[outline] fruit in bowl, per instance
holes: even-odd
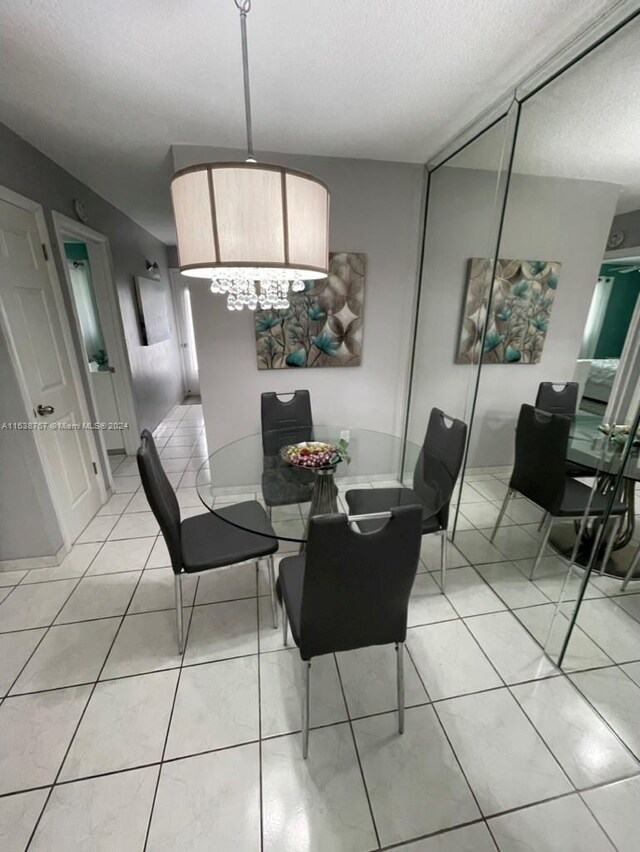
[[[283,453],[284,458],[292,464],[300,467],[313,468],[322,468],[331,466],[337,464],[341,459],[340,455],[336,452],[336,448],[331,444],[323,442],[304,442],[284,448]]]

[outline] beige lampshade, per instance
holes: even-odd
[[[284,280],[324,278],[328,271],[329,190],[323,182],[307,174],[272,165],[238,162],[201,164],[180,170],[172,177],[171,188],[181,272],[188,276],[215,278],[241,276],[258,280],[266,277]]]

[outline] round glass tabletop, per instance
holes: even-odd
[[[290,445],[285,437],[277,455],[264,455],[261,433],[241,438],[214,451],[198,470],[196,481],[197,492],[205,507],[223,520],[249,532],[265,535],[264,514],[230,508],[248,501],[259,501],[267,510],[276,536],[279,540],[303,543],[307,540],[308,519],[313,515],[342,512],[357,522],[363,532],[384,523],[385,513],[394,506],[420,503],[424,508],[424,518],[436,517],[450,499],[453,483],[449,473],[437,458],[426,458],[422,447],[392,435],[364,429],[343,429],[331,426],[313,426],[313,441],[330,444],[338,452],[328,455],[324,468],[316,469],[303,466],[305,455],[294,454],[289,460],[285,449]]]

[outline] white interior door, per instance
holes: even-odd
[[[196,351],[189,286],[190,282],[176,270],[170,271],[174,299],[174,303],[181,349],[185,389],[186,395],[200,395],[200,388],[197,355]]]
[[[67,348],[61,319],[47,268],[35,213],[0,200],[0,302],[9,338],[16,360],[30,419],[46,427],[35,432],[53,499],[67,542],[74,541],[102,503],[96,468],[92,456],[92,433],[72,427],[83,423],[83,409],[74,380],[70,354]]]

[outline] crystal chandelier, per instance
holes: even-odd
[[[227,306],[230,310],[285,309],[289,307],[289,286],[296,293],[305,289],[304,281],[325,278],[328,272],[329,189],[323,182],[306,173],[256,161],[253,150],[246,27],[246,17],[251,7],[251,0],[233,0],[240,13],[247,140],[247,158],[245,162],[206,163],[181,169],[172,178],[171,189],[181,273],[188,276],[211,279],[211,292],[227,295]]]

